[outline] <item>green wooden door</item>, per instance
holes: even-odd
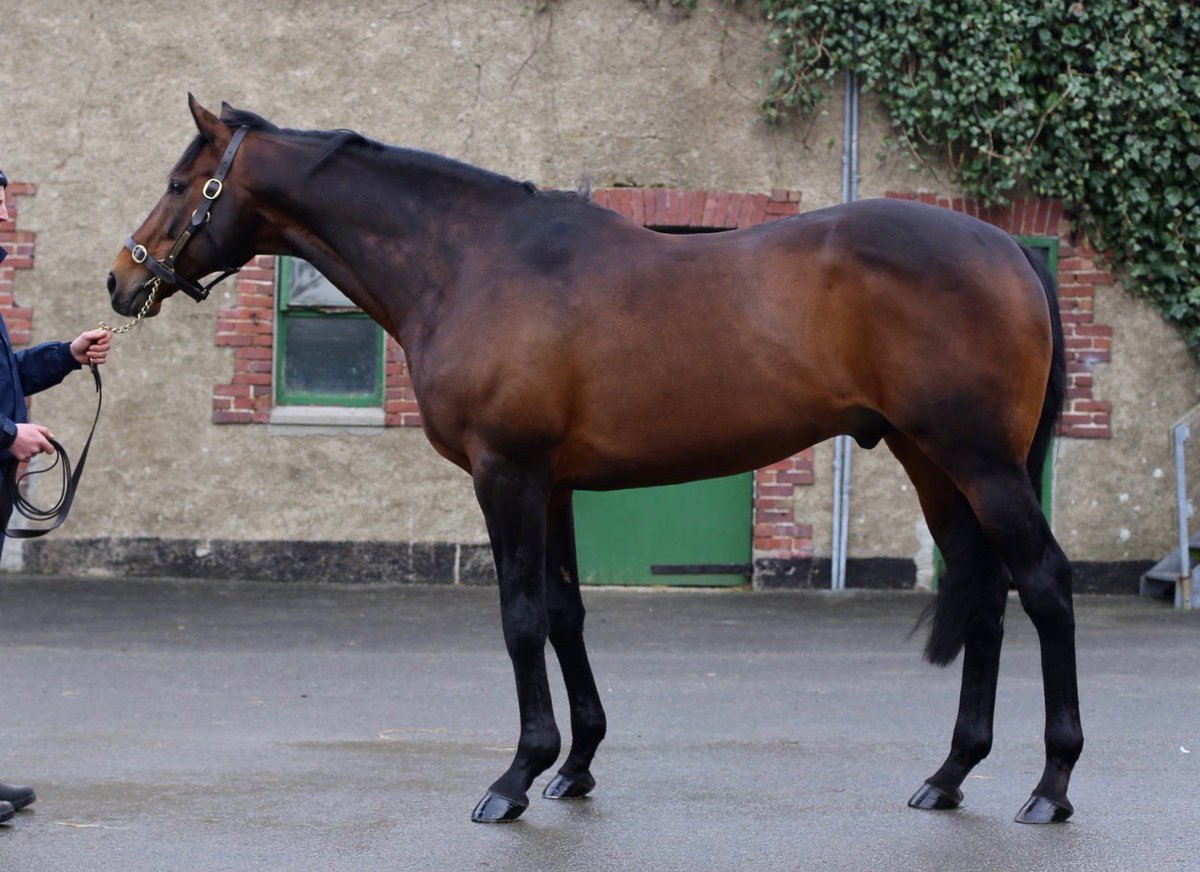
[[[751,557],[753,473],[665,487],[606,492],[575,492],[574,511],[580,577],[583,583],[607,585],[659,585],[730,586],[746,584]]]

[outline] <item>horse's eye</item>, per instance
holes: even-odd
[[[176,179],[171,179],[169,182],[168,189],[171,194],[179,194],[185,191],[186,187],[182,182]]]

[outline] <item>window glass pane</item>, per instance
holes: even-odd
[[[377,326],[368,318],[338,316],[318,317],[293,317],[283,318],[284,344],[281,366],[281,398],[302,399],[293,395],[373,395],[379,390],[380,366],[379,336]]]
[[[1050,250],[1048,246],[1029,242],[1026,242],[1027,246],[1039,257],[1048,270],[1050,267]]]
[[[293,258],[291,262],[291,282],[288,295],[289,305],[298,306],[330,306],[355,307],[353,303],[313,266],[306,261]]]

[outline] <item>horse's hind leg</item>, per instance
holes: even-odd
[[[984,529],[1004,559],[1017,586],[1022,605],[1035,626],[1040,643],[1046,717],[1045,730],[1046,762],[1044,772],[1032,795],[1016,816],[1017,821],[1027,823],[1048,823],[1066,820],[1074,811],[1066,795],[1072,769],[1082,750],[1083,743],[1078,694],[1070,565],[1051,532],[1038,505],[1025,469],[1017,465],[975,476],[963,487]]]
[[[965,498],[944,471],[931,462],[910,439],[894,432],[885,437],[891,451],[899,459],[916,487],[929,528],[946,562],[947,573],[939,588],[940,614],[935,614],[935,624],[926,653],[931,661],[946,665],[961,645],[965,649],[958,714],[947,759],[909,800],[910,807],[926,809],[955,809],[962,801],[961,785],[973,767],[989,754],[992,742],[995,697],[1002,640],[1007,581],[997,554],[988,542]],[[944,609],[958,613],[947,619]],[[947,596],[956,600],[946,604]]]
[[[493,784],[473,812],[472,819],[481,823],[516,820],[529,804],[526,792],[536,777],[555,763],[562,745],[554,717],[544,655],[548,629],[544,573],[547,509],[549,494],[548,475],[544,470],[514,463],[491,455],[472,459],[475,490],[487,524],[498,575],[504,637],[515,675],[521,726],[517,750],[511,765]]]
[[[570,753],[556,776],[543,791],[543,796],[553,799],[581,798],[596,785],[589,766],[606,731],[606,718],[595,683],[583,639],[585,611],[579,586],[571,496],[569,490],[552,494],[547,523],[546,583],[550,640],[556,652],[562,671],[570,705],[572,743]]]

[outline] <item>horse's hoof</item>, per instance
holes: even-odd
[[[1016,822],[1031,824],[1043,824],[1065,822],[1073,813],[1074,809],[1070,802],[1065,799],[1060,802],[1033,794],[1014,818]]]
[[[946,810],[958,808],[963,800],[963,792],[956,788],[953,793],[949,793],[927,782],[926,781],[908,801],[909,807],[927,810]]]
[[[595,780],[589,772],[575,777],[564,776],[560,771],[545,788],[542,795],[548,799],[576,799],[585,797],[595,786]]]
[[[524,811],[528,805],[528,801],[518,802],[499,795],[489,790],[476,806],[472,814],[472,821],[486,823],[501,823],[515,821]]]

